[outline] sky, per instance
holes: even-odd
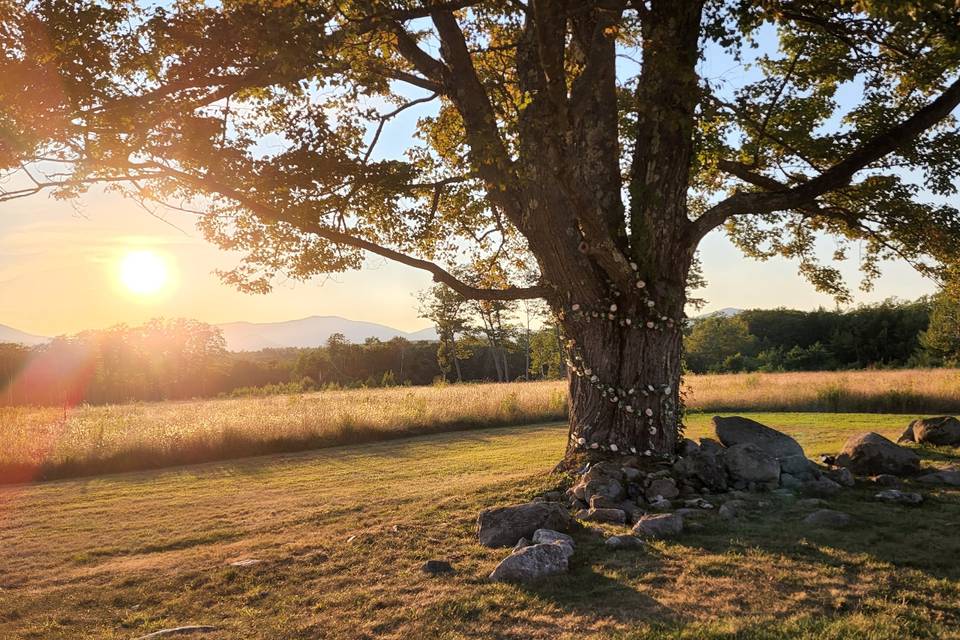
[[[407,332],[425,328],[429,323],[418,317],[416,293],[431,285],[429,274],[371,256],[361,270],[302,282],[277,282],[269,295],[243,294],[222,283],[213,271],[235,267],[238,257],[205,242],[189,214],[169,211],[160,219],[119,194],[94,189],[76,201],[58,201],[44,194],[0,204],[0,324],[38,335],[58,335],[122,323],[135,324],[156,317],[188,317],[212,323],[236,321],[266,322],[290,320],[315,315],[333,315],[385,324]],[[797,274],[797,263],[777,258],[761,263],[743,257],[719,229],[708,236],[701,245],[701,259],[708,286],[694,294],[708,302],[702,310],[689,313],[708,312],[726,307],[751,308],[786,307],[800,309],[836,306],[831,297],[817,292]],[[936,289],[904,263],[885,263],[883,275],[868,294],[855,289],[858,278],[855,250],[850,260],[840,265],[854,289],[855,304],[878,302],[890,297],[913,299]],[[160,258],[169,274],[169,281],[156,292],[139,295],[125,286],[121,267],[127,254],[148,250]],[[400,155],[423,110],[411,109],[387,126],[378,156]],[[721,56],[709,50],[700,75],[715,79],[744,74]],[[833,242],[825,238],[820,241],[819,252],[826,258],[833,252]]]

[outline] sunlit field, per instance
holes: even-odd
[[[424,433],[556,421],[566,418],[565,382],[504,383],[326,391],[307,394],[194,401],[63,408],[0,408],[0,480],[5,482],[153,468],[261,454],[304,450],[340,444],[362,443]],[[960,370],[909,370],[691,376],[687,380],[687,405],[691,424],[713,413],[764,411],[882,413],[920,415],[960,412]]]

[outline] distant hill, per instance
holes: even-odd
[[[20,331],[11,327],[4,325],[0,325],[0,343],[17,343],[29,346],[39,345],[50,341],[50,338],[35,335]]]
[[[733,317],[743,312],[743,309],[728,307],[719,310],[700,315],[695,318],[696,320],[719,316],[726,317]]]
[[[410,334],[382,324],[350,320],[337,316],[314,316],[303,319],[270,323],[233,322],[217,325],[222,331],[229,351],[255,351],[267,348],[298,347],[314,347],[324,345],[331,334],[342,333],[349,342],[360,343],[371,337],[385,341],[398,336],[412,341],[421,340],[436,341],[436,331],[431,327]]]

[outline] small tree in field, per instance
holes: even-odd
[[[791,256],[814,285],[845,300],[850,297],[835,267],[818,263],[812,246],[821,233],[837,237],[839,259],[856,242],[867,282],[876,276],[881,259],[897,255],[933,277],[958,260],[958,212],[930,197],[954,194],[960,143],[952,113],[960,102],[960,8],[946,0],[328,0],[147,3],[136,0],[0,0],[0,166],[21,174],[4,199],[51,189],[65,198],[101,181],[141,199],[199,211],[206,236],[224,248],[246,251],[247,260],[223,277],[243,290],[265,292],[274,273],[302,278],[357,268],[367,252],[423,270],[465,298],[489,303],[543,297],[561,321],[569,364],[570,428],[567,456],[674,452],[680,423],[681,338],[688,277],[701,239],[721,226],[750,257]],[[420,114],[419,126],[400,156],[378,153],[391,121],[406,111]],[[750,53],[759,46],[751,71],[731,85],[732,73],[710,78],[702,63],[721,58],[728,67]],[[533,283],[482,285],[484,274],[532,273]]]

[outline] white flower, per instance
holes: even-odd
[[[573,311],[577,311],[580,309],[580,305],[578,303],[574,303],[571,308],[572,308]]]
[[[636,447],[630,447],[630,449],[631,453],[635,453],[637,452]]]
[[[610,450],[617,453],[618,449],[617,445],[612,443],[611,445],[610,443]]]
[[[588,368],[586,368],[585,367],[584,372],[587,375],[591,375],[592,373],[592,369]]]
[[[648,321],[646,324],[647,328],[652,329],[655,327],[655,323],[651,321]]]
[[[610,307],[610,311],[612,312],[616,312],[617,310],[617,305],[615,304],[611,304]]]
[[[652,455],[652,451],[650,450],[645,450],[643,453],[643,455],[648,457]]]
[[[577,439],[577,443],[582,446],[582,444],[583,446],[586,442],[585,438],[581,437]]]
[[[653,415],[653,410],[650,408],[646,408],[644,411],[645,415],[648,416],[648,417]]]
[[[645,282],[642,280],[638,280],[636,283],[636,287],[639,289],[641,289],[645,287]]]
[[[598,443],[594,442],[590,445],[591,450],[592,449],[596,449],[599,447]]]
[[[610,399],[611,402],[614,403],[618,402],[619,400],[620,399],[616,396],[612,396]]]
[[[636,270],[638,270],[638,265],[634,262],[630,262],[630,265],[631,269]]]
[[[657,432],[657,431],[656,427],[650,427],[649,430],[648,430],[651,435],[655,435]]]
[[[592,383],[593,382],[597,382],[598,381],[598,377],[595,375],[591,375],[590,379]]]
[[[647,302],[647,306],[652,308],[653,307],[655,306],[655,302],[652,300],[648,300]]]
[[[633,407],[629,405],[627,405],[626,407],[625,405],[625,410],[629,413],[633,413],[634,411]]]
[[[671,392],[671,388],[669,385],[664,388],[663,393],[666,395],[670,393]]]
[[[630,318],[626,318],[625,321],[626,325],[631,325],[631,320]]]

